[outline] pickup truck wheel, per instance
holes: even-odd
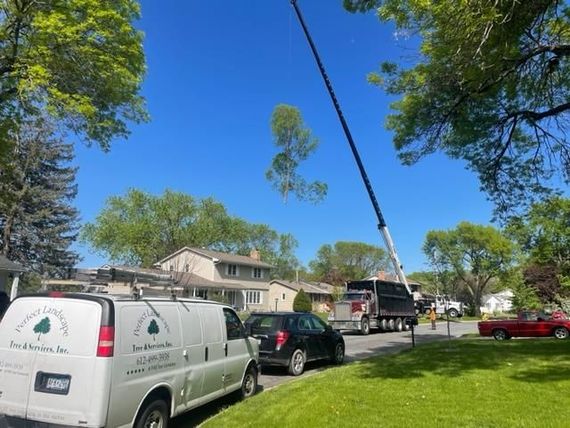
[[[450,308],[448,311],[449,316],[453,318],[457,317],[458,315],[458,311],[454,308]]]
[[[289,367],[289,373],[294,376],[298,376],[302,374],[304,370],[305,360],[305,353],[300,349],[296,349],[293,353],[290,360]]]
[[[370,332],[370,326],[368,318],[363,318],[361,322],[361,331],[362,335],[368,335]]]
[[[569,331],[564,327],[557,327],[554,331],[554,336],[555,338],[563,340],[568,338],[569,334]]]
[[[493,331],[493,337],[498,341],[506,340],[508,337],[506,330],[502,329],[497,329]]]

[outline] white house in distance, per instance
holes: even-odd
[[[514,295],[512,291],[507,289],[498,293],[484,295],[482,298],[482,305],[480,309],[482,313],[501,313],[511,311],[513,307],[512,303],[512,299]]]
[[[270,306],[269,297],[269,281],[271,265],[261,261],[260,254],[258,250],[252,250],[249,256],[236,255],[198,248],[184,247],[159,261],[155,266],[172,274],[177,287],[183,287],[187,290],[190,297],[212,298],[212,293],[220,293],[225,296],[228,302],[241,310],[257,311],[268,310]]]
[[[317,283],[302,281],[291,281],[275,279],[269,283],[269,302],[270,310],[275,311],[293,311],[293,302],[298,292],[302,289],[308,295],[311,300],[314,311],[324,312],[329,310],[329,304],[332,300],[333,285],[325,283]]]

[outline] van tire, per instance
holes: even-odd
[[[166,402],[160,399],[156,399],[145,406],[143,411],[137,419],[135,424],[135,428],[167,428],[169,418],[169,414]]]
[[[255,395],[257,390],[258,380],[258,374],[256,369],[253,365],[249,365],[245,372],[239,392],[239,398],[243,400]]]

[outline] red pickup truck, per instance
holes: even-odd
[[[515,337],[542,337],[553,336],[558,339],[568,339],[570,330],[570,320],[566,319],[556,319],[536,311],[524,311],[519,313],[517,319],[482,321],[478,323],[478,328],[480,336],[492,336],[497,340],[506,340]]]

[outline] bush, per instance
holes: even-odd
[[[294,300],[293,305],[293,310],[296,312],[310,312],[312,309],[312,304],[310,299],[308,295],[307,295],[302,288],[297,294]]]

